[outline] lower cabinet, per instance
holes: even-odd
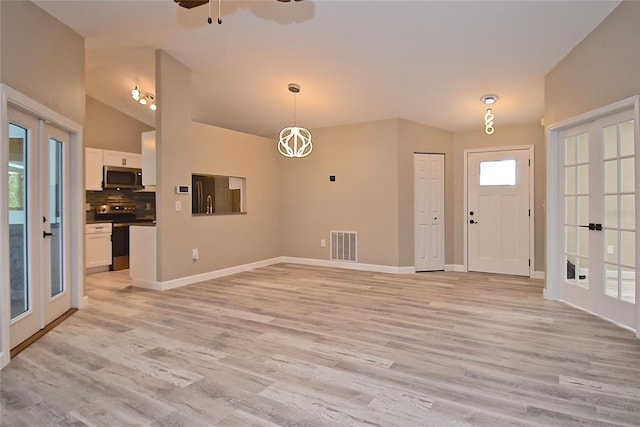
[[[95,224],[87,224],[85,227],[85,268],[91,268],[109,266],[112,262],[112,243],[111,239],[112,233],[112,223],[97,223]]]

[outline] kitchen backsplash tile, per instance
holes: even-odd
[[[114,204],[118,203],[125,204],[134,204],[136,207],[136,213],[137,217],[155,218],[155,192],[141,192],[106,189],[102,191],[86,191],[86,203],[89,204],[90,210],[86,212],[86,220],[95,220],[96,206],[107,204]]]

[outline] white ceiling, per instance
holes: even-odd
[[[293,96],[287,89],[288,82],[298,83],[303,90],[296,96],[298,125],[315,128],[382,119],[403,118],[454,132],[483,128],[484,107],[478,98],[490,92],[501,96],[495,107],[496,127],[539,123],[543,113],[544,76],[616,7],[620,1],[346,1],[312,0],[284,3],[273,0],[249,1],[222,0],[222,25],[217,25],[217,1],[212,4],[213,25],[207,24],[207,5],[188,10],[180,7],[171,0],[94,0],[74,1],[42,0],[34,2],[86,38],[86,93],[153,126],[153,114],[130,99],[130,91],[137,82],[146,91],[155,92],[154,49],[161,48],[192,70],[193,120],[271,138],[293,121]]]

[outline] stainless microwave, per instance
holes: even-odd
[[[143,189],[142,180],[142,170],[138,168],[134,168],[110,166],[103,166],[103,188],[108,189],[130,189],[134,190]]]

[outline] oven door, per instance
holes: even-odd
[[[114,271],[116,270],[129,269],[129,224],[122,224],[114,223],[112,233],[112,264],[110,269]]]

